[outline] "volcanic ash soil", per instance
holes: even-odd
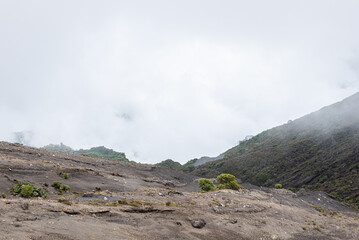
[[[202,239],[319,239],[327,240],[336,239],[359,239],[359,215],[357,210],[334,200],[324,193],[303,191],[296,193],[283,189],[255,189],[248,185],[239,191],[223,190],[205,193],[198,192],[197,177],[167,169],[149,165],[125,163],[116,161],[67,154],[20,146],[15,144],[0,142],[0,192],[4,198],[0,198],[0,239],[64,239],[68,240],[77,239]],[[10,188],[20,181],[28,181],[38,187],[42,187],[49,193],[46,199],[36,198],[26,199],[11,195]],[[51,185],[55,180],[70,186],[70,192],[63,192],[61,196]],[[63,179],[61,173],[69,173],[69,179]]]

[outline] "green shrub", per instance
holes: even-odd
[[[33,192],[33,196],[36,197],[46,197],[47,195],[46,191],[42,188],[35,188]]]
[[[1,198],[6,198],[7,197],[5,193],[1,193],[0,197],[1,195]]]
[[[216,188],[213,182],[210,180],[206,178],[201,178],[200,180],[199,178],[198,184],[199,182],[199,186],[202,192],[214,191]]]
[[[32,185],[28,182],[19,182],[21,183],[17,183],[11,190],[11,193],[14,195],[18,195],[18,196],[26,198],[37,197],[46,197],[47,195],[46,191],[45,190],[41,188],[37,188]]]
[[[23,185],[30,185],[30,183],[28,182],[21,182],[17,183],[14,187],[12,187],[11,191],[13,195],[19,195],[21,193],[21,189]]]
[[[230,174],[222,174],[218,176],[217,177],[216,179],[219,184],[218,187],[218,189],[229,189],[238,190],[242,188],[243,187],[239,185],[235,179],[235,176]]]
[[[58,189],[58,194],[61,195],[62,193],[62,191],[68,192],[70,189],[70,187],[64,184],[57,181],[55,181],[51,186],[55,188],[57,191]]]
[[[235,176],[230,174],[220,174],[216,179],[217,183],[221,184],[225,184],[235,180]]]
[[[282,184],[280,184],[278,183],[273,186],[277,189],[281,189],[282,188]]]
[[[29,198],[32,197],[34,189],[31,185],[23,185],[21,188],[20,196],[25,198]]]
[[[62,178],[64,179],[68,179],[69,178],[69,174],[67,173],[63,173]]]

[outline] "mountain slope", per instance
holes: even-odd
[[[283,189],[254,189],[248,185],[237,191],[226,189],[203,193],[199,192],[197,177],[178,171],[146,164],[140,164],[38,149],[0,141],[0,239],[73,240],[104,239],[130,239],[147,240],[174,239],[189,240],[198,239],[213,240],[222,239],[235,240],[240,239],[247,240],[256,239],[316,240],[359,239],[359,225],[358,210],[346,206],[332,199],[323,193],[304,190],[296,193]],[[25,180],[37,188],[41,187],[48,193],[47,198],[34,197],[26,198],[13,194],[12,187]],[[54,185],[55,181],[67,185],[71,191],[59,191]],[[63,178],[62,173],[69,173],[68,178]]]
[[[202,176],[213,177],[223,172],[231,173],[246,182],[266,186],[272,186],[276,183],[281,183],[285,187],[291,187],[295,188],[306,187],[317,190],[323,190],[341,199],[359,205],[359,92],[338,103],[329,106],[284,125],[265,131],[249,140],[227,151],[223,159],[202,165],[195,169],[193,173]]]

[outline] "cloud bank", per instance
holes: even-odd
[[[264,130],[296,118],[342,99],[358,91],[359,87],[359,33],[356,26],[359,21],[357,1],[303,1],[297,2],[279,1],[132,1],[0,1],[0,132],[1,140],[13,141],[14,132],[27,131],[31,137],[30,145],[37,146],[62,142],[74,148],[84,148],[102,145],[124,152],[132,160],[149,163],[154,163],[170,158],[183,163],[193,158],[205,155],[215,156],[236,144],[247,135],[254,135]]]

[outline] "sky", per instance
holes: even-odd
[[[177,1],[65,0],[61,1],[47,0],[0,0],[0,140],[14,142],[16,132],[25,132],[27,145],[39,147],[52,143],[63,143],[77,149],[103,145],[126,154],[129,159],[144,163],[156,163],[166,159],[171,159],[184,163],[191,159],[203,156],[216,156],[234,146],[248,135],[255,135],[265,130],[285,123],[348,97],[359,91],[359,1],[313,0],[292,1],[284,0],[240,1],[183,0]]]

